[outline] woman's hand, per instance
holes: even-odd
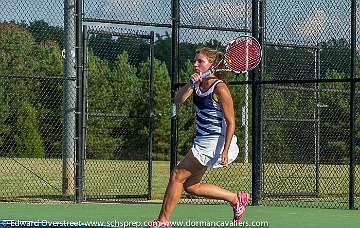
[[[202,81],[202,77],[199,75],[201,74],[195,73],[191,75],[190,80],[189,80],[192,85],[195,85],[197,83],[201,83]]]
[[[221,155],[221,160],[220,164],[224,166],[225,167],[227,167],[228,163],[228,151],[223,151]]]
[[[184,86],[182,87],[176,92],[174,100],[175,104],[180,104],[184,102],[193,93],[194,84],[198,83],[199,80],[202,80],[200,75],[196,73],[194,73],[190,78],[188,83]]]

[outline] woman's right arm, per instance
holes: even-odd
[[[192,95],[193,91],[194,85],[189,82],[189,83],[182,87],[176,92],[174,101],[176,105],[177,104],[180,104],[184,102],[188,97]]]

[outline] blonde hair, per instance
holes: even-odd
[[[206,47],[202,47],[197,49],[196,50],[195,54],[202,54],[206,56],[208,58],[209,62],[213,63],[213,65],[217,65],[221,59],[223,55],[224,54],[220,51],[213,49],[211,49]]]
[[[195,54],[202,54],[206,56],[210,63],[212,63],[213,66],[217,66],[223,57],[223,53],[220,51],[213,49],[205,47],[201,47],[201,48],[196,49]],[[215,76],[222,80],[224,80],[225,76],[222,72],[217,72],[213,74],[215,75]],[[223,64],[220,64],[219,67],[223,67]]]

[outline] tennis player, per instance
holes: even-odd
[[[185,102],[192,94],[196,112],[196,134],[191,148],[184,158],[174,169],[171,173],[160,213],[157,219],[152,222],[147,228],[161,227],[162,228],[171,227],[170,220],[173,211],[181,196],[183,189],[190,194],[207,198],[212,199],[224,200],[229,202],[233,210],[233,222],[239,222],[243,216],[246,208],[250,200],[250,194],[241,192],[235,193],[229,191],[212,184],[201,183],[201,179],[208,167],[214,168],[225,167],[235,160],[239,152],[237,144],[237,139],[234,134],[235,126],[235,120],[233,102],[229,89],[222,79],[223,77],[220,72],[215,73],[203,78],[200,73],[208,71],[212,67],[218,64],[222,56],[221,52],[207,48],[201,48],[196,51],[194,62],[194,72],[191,76],[189,82],[184,86],[178,90],[175,96],[175,103],[180,104]]]

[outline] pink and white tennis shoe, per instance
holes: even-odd
[[[250,201],[250,194],[248,193],[238,192],[237,195],[238,201],[236,204],[232,204],[231,206],[233,210],[234,215],[233,218],[233,222],[239,222],[242,218],[245,212],[245,209]]]

